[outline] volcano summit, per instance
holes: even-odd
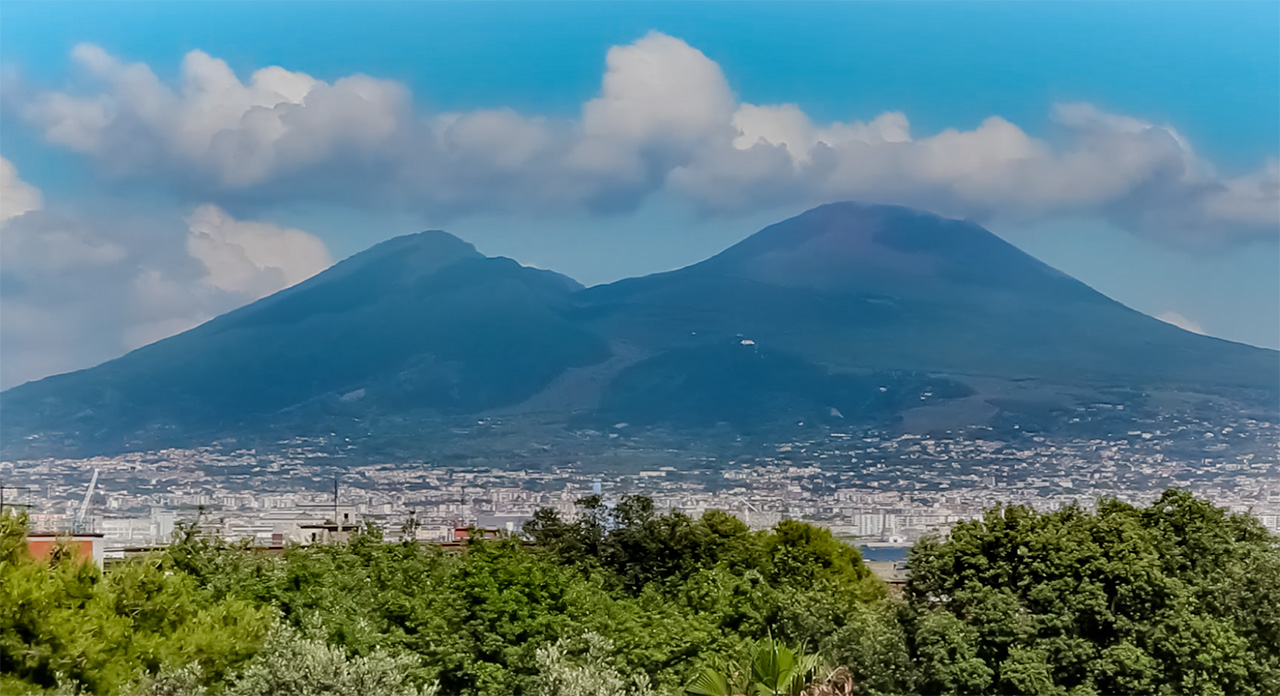
[[[1017,419],[1019,427],[1058,428],[1078,406],[1106,401],[1139,412],[1171,400],[1274,417],[1280,385],[1280,356],[1276,352],[1190,333],[1128,308],[1015,248],[980,226],[899,207],[839,203],[826,205],[766,228],[709,260],[678,270],[586,289],[566,276],[479,254],[472,246],[440,230],[404,236],[376,245],[289,289],[96,367],[21,385],[0,394],[5,454],[110,452],[145,447],[191,445],[254,433],[338,428],[355,420],[375,430],[379,421],[425,424],[456,417],[537,415],[540,423],[570,427],[617,422],[686,430],[749,431],[828,422],[912,431],[1000,426]]]

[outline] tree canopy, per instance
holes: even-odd
[[[1152,506],[1141,508],[1113,500],[1102,501],[1094,513],[1075,506],[1044,515],[1020,506],[990,509],[982,519],[956,525],[947,539],[923,540],[911,550],[909,594],[914,647],[924,693],[1199,695],[1203,696],[1280,694],[1280,556],[1275,539],[1250,515],[1231,515],[1185,492],[1169,490]]]
[[[387,542],[376,527],[362,527],[347,544],[289,547],[279,555],[204,536],[185,525],[166,550],[102,569],[66,557],[40,562],[24,553],[25,519],[7,512],[0,519],[0,692],[204,696],[267,694],[646,696],[720,688],[757,693],[887,695],[952,694],[1261,696],[1280,693],[1280,553],[1276,540],[1251,517],[1226,513],[1184,492],[1171,491],[1147,508],[1104,499],[1093,511],[1074,506],[1046,514],[1022,507],[999,507],[911,550],[909,583],[902,596],[890,596],[853,549],[822,528],[789,519],[766,531],[752,531],[731,515],[716,510],[697,517],[656,510],[648,498],[583,499],[573,520],[541,510],[518,537],[473,541],[459,553],[412,542]]]

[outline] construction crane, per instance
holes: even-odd
[[[99,469],[95,468],[92,475],[87,491],[75,518],[73,526],[73,531],[80,533],[88,531],[86,525],[93,495],[99,475]]]

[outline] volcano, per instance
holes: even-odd
[[[827,418],[910,429],[923,408],[954,427],[985,423],[1008,409],[1053,403],[1045,419],[1060,418],[1071,404],[1118,392],[1146,398],[1163,391],[1240,401],[1250,408],[1273,403],[1280,386],[1280,356],[1276,352],[1191,333],[1132,310],[1023,252],[976,224],[900,207],[841,203],[825,205],[766,228],[708,260],[674,271],[587,288],[562,275],[479,254],[472,246],[442,231],[426,232],[385,241],[292,288],[96,367],[21,385],[0,394],[3,446],[8,453],[39,445],[94,453],[153,444],[194,444],[259,428],[284,430],[299,417],[357,419],[402,414],[425,420],[465,415],[538,413],[547,422],[624,421],[692,429],[728,426],[746,429]]]

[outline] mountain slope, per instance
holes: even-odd
[[[483,257],[470,245],[439,231],[393,239],[344,261],[305,282],[185,332],[89,370],[52,377],[8,390],[3,396],[5,441],[17,434],[53,430],[74,434],[73,439],[120,440],[143,430],[217,434],[248,427],[319,399],[344,399],[372,412],[424,407],[443,412],[468,412],[527,399],[567,367],[600,361],[609,355],[603,341],[571,324],[559,315],[579,285],[564,276],[521,266],[508,259]]]
[[[1280,358],[1275,352],[1192,334],[1131,310],[1022,252],[979,226],[898,207],[842,203],[823,206],[767,228],[710,259],[683,269],[586,289],[564,276],[481,255],[470,245],[440,231],[388,240],[286,291],[92,369],[26,384],[0,394],[0,433],[6,453],[26,448],[32,436],[83,452],[159,444],[193,444],[244,432],[375,419],[538,411],[545,422],[631,422],[697,429],[726,423],[742,430],[824,419],[905,427],[923,409],[961,425],[1000,420],[1000,413],[1037,413],[1042,420],[1061,419],[1074,402],[1110,389],[1146,396],[1159,391],[1226,395],[1271,409],[1280,386]]]
[[[836,370],[880,369],[928,371],[1010,378],[1120,380],[1132,384],[1185,384],[1275,388],[1279,377],[1276,352],[1192,334],[1129,309],[1035,259],[978,226],[904,208],[843,203],[823,206],[768,228],[708,260],[680,270],[589,289],[581,293],[579,311],[604,332],[645,346],[694,345],[741,336],[770,349],[787,350]]]

